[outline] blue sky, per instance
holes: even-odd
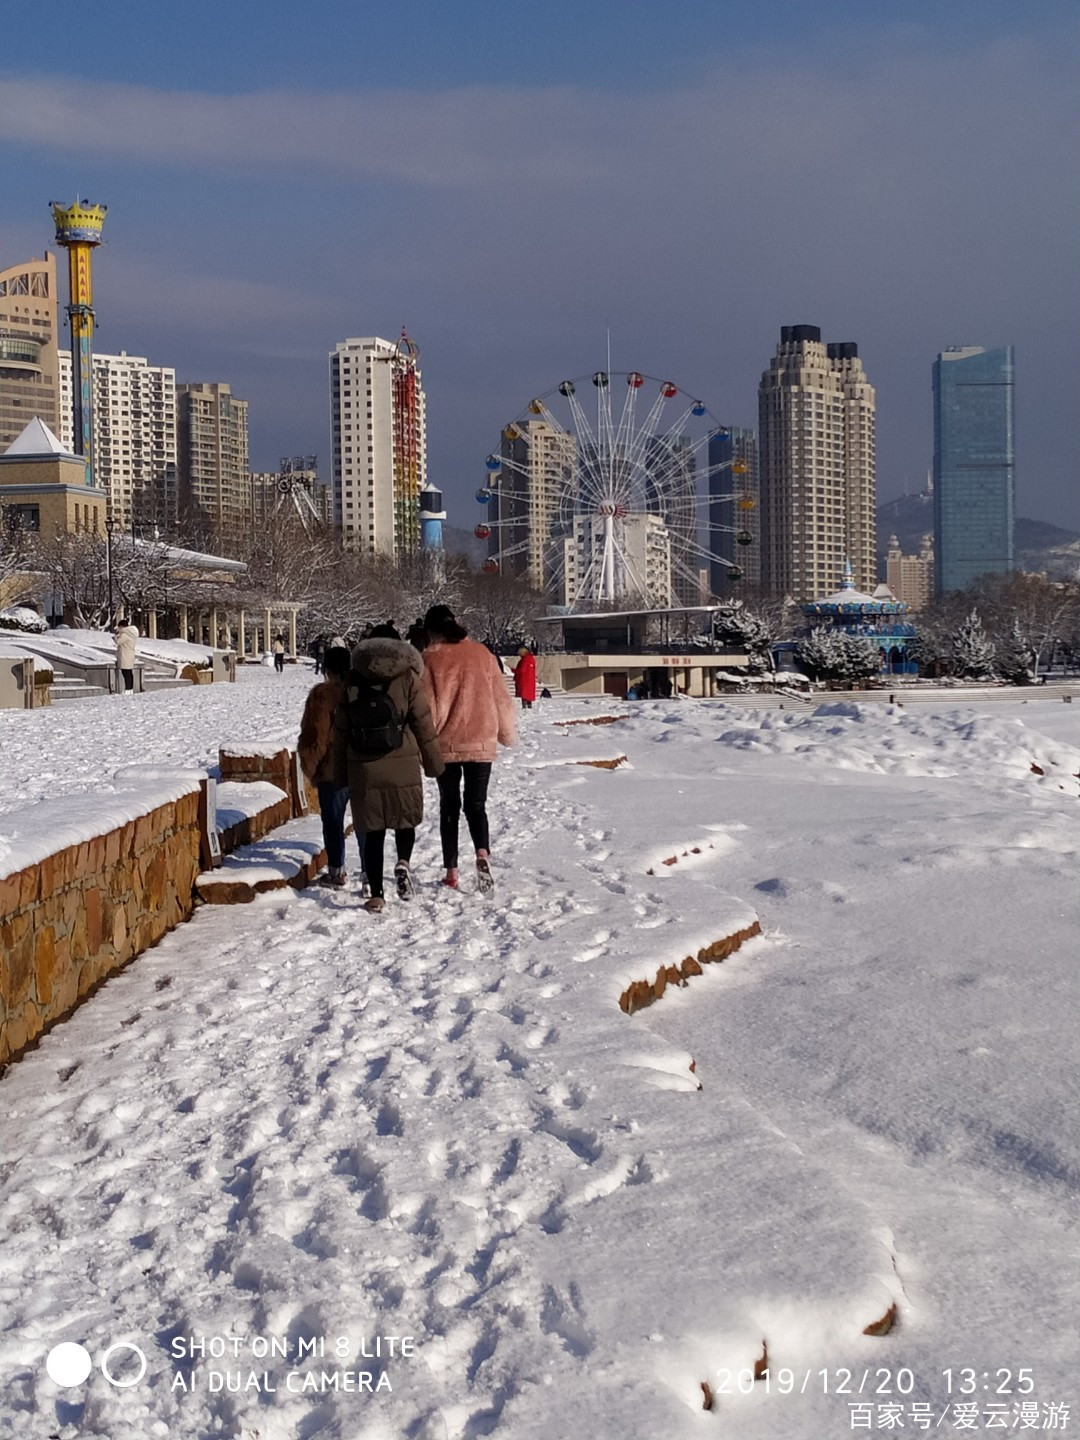
[[[252,465],[272,468],[281,454],[316,452],[329,479],[326,354],[341,337],[408,330],[420,341],[429,407],[429,467],[461,524],[472,524],[469,497],[501,425],[561,379],[596,369],[611,329],[614,367],[671,377],[729,423],[754,425],[757,381],[784,324],[820,324],[825,338],[857,341],[878,396],[880,497],[919,487],[931,459],[930,366],[939,349],[952,344],[1017,345],[1018,511],[1080,529],[1075,453],[1076,339],[1075,2],[810,0],[532,3],[490,0],[208,4],[156,7],[102,1],[7,16],[0,65],[0,127],[6,178],[0,221],[0,264],[53,247],[47,202],[80,194],[109,204],[106,238],[94,268],[99,350],[127,350],[176,367],[180,379],[224,379],[251,402]]]

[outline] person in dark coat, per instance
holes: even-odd
[[[410,864],[416,829],[423,817],[423,789],[421,771],[435,779],[442,773],[444,766],[422,680],[425,665],[419,651],[401,640],[391,625],[379,625],[351,651],[352,670],[345,680],[346,702],[357,693],[363,680],[386,686],[386,693],[405,723],[401,746],[379,756],[365,756],[348,745],[347,704],[339,707],[335,724],[344,732],[347,760],[347,776],[354,827],[365,834],[364,863],[372,895],[364,907],[374,912],[384,909],[383,880],[385,838],[387,830],[395,831],[396,851],[395,880],[399,897],[409,899],[413,892]]]
[[[305,777],[317,788],[324,845],[327,855],[328,870],[320,879],[320,884],[336,888],[344,887],[347,877],[345,862],[345,811],[349,799],[346,746],[343,732],[335,726],[335,717],[345,698],[344,681],[351,665],[348,648],[332,647],[323,651],[321,658],[326,678],[309,691],[302,718],[297,750]],[[356,837],[362,858],[364,846],[364,832],[357,832]]]

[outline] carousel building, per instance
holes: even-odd
[[[909,606],[897,599],[887,585],[878,585],[872,596],[856,590],[851,566],[849,561],[845,566],[843,582],[839,590],[821,599],[806,603],[800,607],[805,618],[807,631],[821,628],[838,630],[852,637],[868,639],[877,644],[881,660],[881,672],[887,675],[917,675],[918,668],[915,658],[909,653],[916,635],[915,626],[908,617]]]

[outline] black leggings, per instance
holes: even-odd
[[[364,845],[364,867],[373,897],[381,897],[383,893],[384,859],[384,846],[386,829],[374,831],[367,830]],[[411,858],[415,840],[415,828],[394,830],[398,860],[408,862]]]
[[[449,762],[438,780],[440,796],[440,834],[444,866],[448,869],[457,868],[459,819],[463,807],[473,845],[476,850],[489,850],[489,829],[486,811],[486,799],[492,766],[490,762]],[[464,783],[464,799],[462,800],[462,779]]]

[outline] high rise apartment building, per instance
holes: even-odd
[[[621,517],[617,523],[618,545],[616,572],[618,577],[616,604],[666,608],[686,602],[681,593],[676,592],[673,574],[671,537],[660,514],[637,512]],[[598,583],[605,561],[606,532],[605,517],[579,513],[574,517],[571,531],[560,542],[563,548],[563,581],[559,602],[567,608],[600,598]],[[699,595],[694,594],[692,604],[700,603]]]
[[[876,586],[875,445],[875,395],[852,342],[822,344],[818,327],[801,325],[782,328],[780,343],[759,387],[761,582],[769,591],[803,601],[821,597],[840,588],[847,559],[851,562],[856,588],[869,593]]]
[[[59,358],[58,330],[59,326],[55,257],[47,251],[43,259],[34,259],[0,271],[0,454],[6,451],[33,418],[38,418],[58,436],[60,431]]]
[[[489,545],[490,555],[500,554],[501,574],[523,579],[536,590],[553,593],[564,568],[560,552],[565,536],[561,533],[570,522],[574,490],[577,483],[578,451],[575,438],[543,419],[513,422],[503,429],[500,445],[501,472],[491,485],[491,497],[486,517],[492,529]]]
[[[251,493],[248,433],[248,402],[232,395],[230,386],[222,382],[184,383],[177,386],[179,508],[181,525],[192,529],[194,538],[223,540],[240,531],[247,535],[251,525]]]
[[[333,499],[330,487],[320,482],[317,469],[317,457],[313,456],[282,457],[278,470],[271,472],[252,472],[250,477],[252,521],[256,530],[262,530],[283,515],[297,519],[303,524],[316,523],[329,527],[333,525]]]
[[[1014,567],[1014,353],[1012,345],[989,351],[979,347],[955,347],[941,353],[933,366],[934,459],[935,588],[938,593],[965,588],[983,574],[1008,572]]]
[[[335,524],[339,526],[347,548],[393,556],[419,548],[419,494],[427,488],[426,407],[414,346],[404,339],[398,343],[374,336],[341,341],[329,356],[332,439],[332,479]]]
[[[699,524],[696,457],[693,441],[687,435],[666,435],[650,441],[645,453],[645,512],[661,517],[669,545],[670,581],[670,604],[692,606],[701,604]]]
[[[896,534],[889,537],[886,553],[886,584],[897,599],[907,604],[913,614],[925,608],[933,592],[934,561],[933,538],[932,534],[924,534],[921,539],[920,548],[918,555],[904,555]]]
[[[133,526],[146,537],[175,532],[178,518],[178,441],[175,369],[150,365],[145,357],[130,356],[123,350],[118,355],[94,354],[92,360],[95,483],[109,495],[110,516],[124,529]],[[61,401],[59,437],[69,450],[74,444],[71,356],[62,352],[59,358]]]

